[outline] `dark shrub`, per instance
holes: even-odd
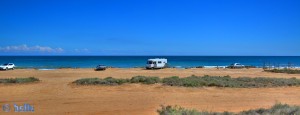
[[[129,81],[128,79],[118,79],[110,77],[108,77],[103,79],[97,78],[85,78],[74,81],[73,83],[75,83],[79,85],[120,85],[126,83],[130,82]]]
[[[39,79],[34,77],[31,77],[27,78],[18,78],[14,79],[16,80],[16,83],[27,83],[32,82],[39,81]]]
[[[160,115],[198,115],[199,113],[199,112],[193,109],[193,110],[186,109],[178,106],[172,106],[174,107],[170,106],[160,106],[162,107],[161,110],[157,110],[157,111],[159,114]]]
[[[194,87],[208,86],[225,87],[229,87],[233,85],[231,82],[230,84],[231,78],[227,76],[225,77],[206,76],[200,77],[196,76],[192,76],[183,78],[181,78],[174,76],[175,77],[164,78],[163,80],[163,84],[167,85],[176,86]]]
[[[99,83],[101,80],[102,79],[96,78],[82,78],[84,79],[79,79],[73,82],[74,83],[81,85],[93,85],[94,83],[94,85]]]
[[[27,78],[12,78],[0,79],[0,83],[28,83],[32,82],[41,81],[37,78],[33,77],[29,77]]]
[[[132,82],[130,83],[136,83],[145,82],[147,78],[144,76],[134,76],[136,77],[132,77],[130,81]]]
[[[181,80],[178,76],[171,76],[173,77],[163,78],[162,83],[163,81],[163,85],[164,84],[172,86],[183,86],[183,84]]]
[[[126,83],[130,82],[129,81],[128,79],[118,79],[110,77],[108,77],[102,80],[103,82],[100,84],[113,85],[120,85]]]
[[[161,106],[161,109],[157,110],[158,114],[161,115],[233,115],[233,113],[227,112],[220,113],[216,112],[210,112],[204,111],[200,112],[194,109],[186,109],[182,107],[178,106]]]
[[[172,77],[164,78],[162,81],[163,84],[173,86],[195,87],[209,86],[222,87],[226,87],[245,88],[249,88],[254,87],[252,88],[261,87],[269,87],[288,86],[299,86],[300,84],[300,80],[299,80],[295,78],[285,79],[287,78],[268,78],[262,77],[252,78],[246,77],[232,78],[229,76],[219,77],[221,76],[202,76],[204,77],[193,76],[182,78],[176,77],[178,76],[174,76]]]
[[[152,77],[138,76],[134,76],[136,77],[132,77],[130,81],[132,83],[139,83],[148,84],[152,84],[159,83],[160,82],[160,78],[158,77]]]
[[[269,70],[265,69],[264,71],[268,72],[281,73],[295,74],[300,74],[300,70],[294,69],[290,69],[287,68],[283,69],[275,69]]]
[[[118,79],[110,77],[104,78],[105,79],[95,78],[88,78],[80,79],[73,82],[80,85],[98,85],[96,84],[103,85],[120,85],[126,83],[135,83],[150,84],[161,83],[161,82],[165,85],[175,86],[194,87],[201,87],[205,86],[210,87],[223,87],[244,88],[250,88],[269,87],[290,86],[299,86],[300,84],[300,80],[295,78],[285,79],[287,78],[272,78],[260,77],[252,78],[246,77],[232,78],[229,76],[219,77],[221,76],[207,76],[207,75],[202,77],[200,76],[192,76],[181,78],[177,76],[175,76],[164,78],[162,80],[158,77],[157,77],[135,76],[130,79]],[[19,82],[15,79],[9,79],[5,82]],[[0,83],[3,82],[0,79]]]
[[[247,115],[300,115],[300,106],[292,106],[285,104],[279,104],[281,103],[273,105],[270,109],[259,108],[261,109],[250,110],[241,112],[238,114]]]
[[[288,79],[284,78],[268,78],[262,77],[258,77],[256,78],[237,78],[237,80],[242,82],[242,87],[270,87],[287,86],[295,86],[300,85],[300,80],[293,78]]]
[[[243,111],[238,113],[224,112],[214,112],[200,111],[200,112],[194,109],[187,109],[177,106],[161,106],[161,109],[160,109],[156,111],[160,114],[158,115],[300,115],[300,106],[292,106],[285,104],[276,104],[269,109],[267,109],[261,108],[253,110]]]

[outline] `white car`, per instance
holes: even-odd
[[[234,63],[230,65],[229,64],[228,68],[244,68],[245,66],[239,63]]]
[[[15,66],[13,63],[5,63],[7,64],[0,65],[0,70],[11,70],[9,69],[14,70]]]

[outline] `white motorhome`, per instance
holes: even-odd
[[[160,58],[157,58],[153,59],[148,59],[146,67],[148,69],[159,69],[167,67],[167,59]]]

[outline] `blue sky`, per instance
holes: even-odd
[[[78,0],[0,0],[0,55],[201,55],[233,55],[270,56],[277,55],[281,56],[285,55],[300,56],[300,0]]]

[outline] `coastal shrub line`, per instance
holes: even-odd
[[[118,79],[110,77],[108,77],[103,79],[99,78],[85,78],[74,81],[73,83],[75,83],[79,85],[120,85],[126,83],[130,82],[129,81],[129,79]]]
[[[274,78],[258,77],[254,78],[246,77],[232,78],[229,76],[219,77],[221,76],[203,76],[201,77],[197,76],[193,76],[182,78],[176,77],[178,76],[174,76],[172,77],[164,78],[162,81],[163,84],[173,86],[195,87],[201,87],[206,86],[210,87],[212,86],[219,87],[223,87],[242,88],[250,88],[269,87],[289,86],[299,86],[300,84],[300,80],[295,78],[285,79],[287,78]]]
[[[160,78],[158,77],[152,77],[140,76],[136,76],[129,79],[120,79],[109,77],[103,79],[99,78],[85,78],[77,80],[72,83],[74,83],[78,85],[120,85],[126,83],[136,83],[149,84],[153,84],[158,83],[160,82]]]
[[[295,74],[300,74],[300,70],[293,69],[289,69],[285,68],[286,69],[275,69],[267,70],[267,69],[263,71],[269,72],[278,73],[282,73]]]
[[[272,106],[272,107],[268,109],[262,108],[252,110],[244,111],[238,113],[226,112],[228,111],[222,112],[212,112],[202,111],[198,111],[194,109],[186,109],[182,107],[178,106],[161,106],[161,109],[157,110],[158,114],[161,115],[300,115],[300,106],[292,106],[285,104],[281,104],[279,103]]]
[[[193,87],[221,87],[242,88],[251,88],[270,87],[291,86],[299,86],[300,84],[300,80],[295,78],[274,78],[258,77],[254,78],[246,77],[232,78],[229,76],[209,76],[205,75],[207,76],[192,76],[181,78],[177,77],[179,76],[174,76],[161,79],[162,78],[156,77],[137,76],[130,78],[132,79],[120,79],[109,77],[103,79],[99,78],[87,78],[79,79],[73,82],[74,83],[78,85],[120,85],[126,83],[135,83],[150,84],[161,83],[164,85],[172,86]]]
[[[161,81],[162,80],[158,77],[153,77],[139,76],[134,76],[136,77],[132,77],[130,80],[131,83],[138,83],[147,84],[151,84],[160,83]]]
[[[0,83],[27,83],[41,81],[37,78],[33,77],[30,77],[26,78],[10,78],[0,79]]]

